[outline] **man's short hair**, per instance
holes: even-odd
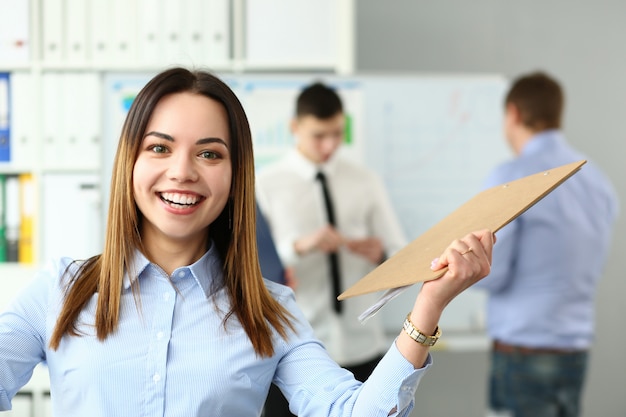
[[[523,124],[535,132],[551,129],[559,129],[561,126],[561,120],[564,107],[564,93],[559,83],[544,72],[540,71],[524,75],[515,80],[506,97],[505,101],[505,105],[511,104],[517,107]]]
[[[302,90],[297,99],[296,104],[296,117],[313,116],[319,119],[327,119],[343,112],[343,105],[340,97],[334,89],[320,82],[315,82]]]

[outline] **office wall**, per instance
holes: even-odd
[[[516,2],[496,0],[449,0],[441,2],[422,0],[396,0],[390,3],[377,0],[358,0],[356,4],[356,69],[361,72],[478,72],[499,73],[510,77],[539,68],[548,71],[561,80],[567,95],[565,132],[570,141],[606,170],[619,192],[623,211],[616,228],[612,254],[597,296],[597,337],[593,348],[584,401],[583,417],[622,417],[626,408],[626,361],[624,357],[626,333],[622,331],[626,310],[626,278],[620,258],[626,251],[626,170],[623,163],[626,148],[624,119],[626,115],[626,56],[624,52],[626,2],[606,0],[591,1],[565,0]],[[474,353],[455,353],[437,352],[435,365],[417,397],[424,409],[420,416],[483,416],[487,357]],[[468,383],[468,372],[475,374],[476,383]]]

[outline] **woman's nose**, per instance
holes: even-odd
[[[178,155],[178,156],[171,158],[171,164],[168,170],[168,175],[170,179],[180,182],[195,181],[198,179],[198,173],[195,166],[193,158],[185,155]]]

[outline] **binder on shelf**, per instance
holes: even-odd
[[[45,72],[42,77],[42,124],[43,142],[41,146],[42,152],[42,163],[44,169],[54,169],[63,167],[65,160],[65,148],[62,139],[64,137],[62,116],[63,106],[63,74],[56,72]]]
[[[141,64],[150,65],[158,65],[162,58],[163,50],[163,32],[162,23],[164,13],[162,9],[160,0],[138,0],[138,59]]]
[[[89,43],[87,55],[90,61],[97,65],[105,65],[111,63],[111,45],[112,37],[111,30],[112,12],[109,0],[91,0],[89,10]]]
[[[96,174],[85,174],[49,173],[42,176],[43,201],[45,209],[42,213],[42,260],[46,261],[50,259],[62,256],[69,256],[76,259],[84,259],[101,252],[102,246],[103,221],[101,200],[100,177]],[[66,202],[72,200],[72,205]]]
[[[9,83],[10,73],[0,73],[0,162],[9,162],[11,158],[10,129],[10,85]]]
[[[6,228],[6,176],[0,173],[0,263],[7,262],[7,251]]]
[[[30,38],[29,40],[30,25],[29,0],[0,0],[0,31],[0,57],[2,57],[3,64],[25,64],[29,62],[30,48]]]
[[[72,73],[62,74],[62,93],[60,97],[61,103],[58,116],[61,120],[61,132],[62,136],[60,143],[63,148],[64,161],[63,166],[70,169],[91,170],[98,170],[101,165],[101,148],[100,133],[101,129],[100,116],[101,99],[100,88],[100,80],[98,75],[94,73]]]
[[[42,18],[42,23],[43,41],[42,50],[44,62],[51,63],[58,63],[62,62],[64,57],[63,29],[64,23],[63,10],[63,0],[48,0],[41,2],[43,10],[41,14]]]
[[[183,36],[182,32],[183,14],[182,9],[187,7],[188,0],[182,2],[178,2],[164,1],[162,7],[163,7],[164,19],[162,23],[164,36],[163,43],[163,64],[168,65],[173,65],[175,64],[182,65],[185,54],[182,50],[182,46]]]
[[[20,209],[20,220],[18,244],[18,262],[26,264],[33,264],[35,260],[34,248],[34,244],[36,201],[36,193],[33,174],[27,173],[23,173],[18,175],[19,187]]]
[[[66,61],[72,63],[78,63],[82,64],[86,62],[86,51],[87,47],[86,43],[87,35],[87,22],[89,22],[87,14],[87,2],[84,0],[65,0],[63,14],[65,19],[64,30],[64,50],[66,53]]]
[[[19,242],[21,209],[20,205],[19,184],[18,177],[15,175],[8,175],[5,179],[5,210],[5,222],[6,250],[6,262],[18,262],[18,250]]]
[[[207,13],[208,22],[206,25],[208,31],[207,38],[207,45],[206,49],[207,61],[211,66],[229,63],[230,58],[231,32],[230,21],[231,23],[229,0],[209,0],[206,3],[208,8]]]
[[[214,63],[208,60],[209,39],[211,30],[211,24],[207,22],[209,5],[207,1],[203,0],[184,0],[182,11],[182,20],[179,24],[182,42],[181,43],[181,59],[183,64],[187,64],[197,66],[208,64],[212,66]]]
[[[10,79],[10,131],[11,153],[11,166],[19,170],[28,171],[32,171],[35,167],[37,160],[33,156],[38,154],[35,149],[35,137],[34,133],[35,123],[33,123],[33,104],[36,100],[34,93],[33,76],[27,72],[12,72]]]
[[[206,63],[206,54],[208,27],[206,20],[206,5],[204,1],[190,0],[183,0],[181,4],[182,6],[179,19],[179,29],[181,41],[180,44],[180,60],[183,64],[196,65]]]
[[[112,0],[109,4],[112,13],[109,20],[109,26],[108,30],[112,37],[112,44],[110,57],[113,63],[135,63],[137,60],[137,32],[136,28],[137,24],[137,0]]]

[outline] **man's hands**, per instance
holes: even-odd
[[[300,256],[317,250],[326,253],[330,253],[337,252],[341,246],[344,246],[353,253],[368,259],[372,264],[378,264],[384,259],[384,248],[381,240],[375,237],[368,237],[360,239],[347,239],[337,231],[334,227],[327,225],[311,234],[298,239],[294,244],[294,249]]]

